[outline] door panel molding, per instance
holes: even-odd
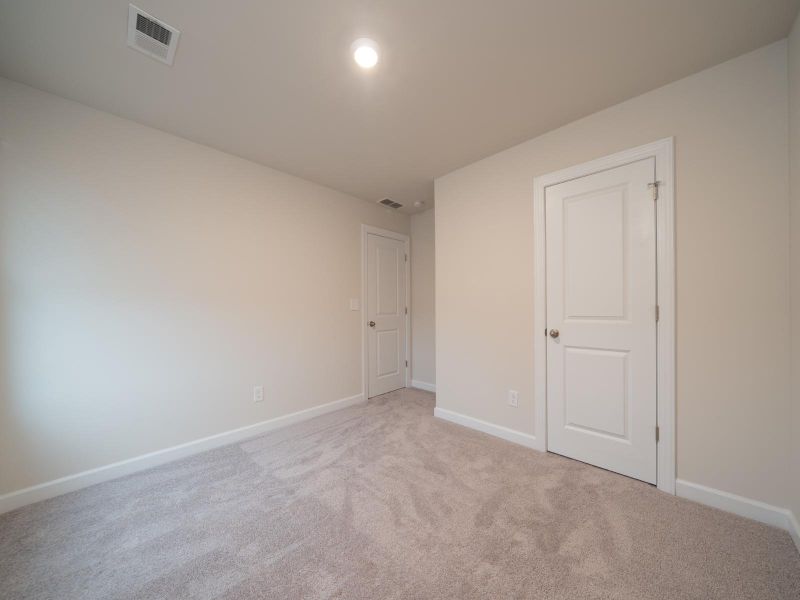
[[[545,192],[548,187],[632,163],[647,158],[654,158],[657,183],[656,218],[657,301],[659,309],[659,319],[657,323],[657,422],[659,429],[659,441],[657,445],[657,488],[671,494],[675,494],[676,465],[675,444],[676,401],[675,396],[675,223],[674,138],[670,137],[595,160],[534,178],[534,366],[534,429],[537,449],[547,451],[547,347],[545,331],[547,324],[545,209]]]
[[[369,399],[369,343],[368,339],[369,329],[367,324],[368,296],[368,256],[367,251],[368,235],[375,235],[403,242],[405,250],[406,259],[404,263],[405,269],[405,307],[409,308],[405,316],[405,356],[403,360],[407,362],[404,377],[404,385],[409,388],[410,384],[409,376],[411,361],[411,335],[410,326],[412,309],[410,299],[411,278],[410,269],[411,260],[410,237],[411,236],[369,225],[361,224],[361,298],[360,313],[362,338],[362,392],[364,399]]]
[[[547,447],[550,451],[655,484],[657,480],[657,446],[655,435],[657,420],[656,239],[656,210],[649,187],[655,177],[655,160],[651,157],[545,188],[547,327],[560,330],[560,336],[549,339],[547,351]],[[564,319],[571,314],[585,319]]]

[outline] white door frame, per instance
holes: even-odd
[[[362,338],[362,392],[365,401],[369,398],[368,347],[368,330],[366,321],[367,307],[367,235],[372,234],[404,242],[405,246],[405,275],[406,279],[405,294],[405,301],[408,311],[405,316],[406,341],[405,346],[405,360],[407,364],[404,377],[405,387],[409,387],[409,375],[411,362],[410,323],[412,308],[410,302],[410,268],[411,260],[410,239],[408,235],[368,225],[361,224],[361,257],[362,263],[361,286],[361,316]]]
[[[675,299],[674,138],[666,138],[661,140],[568,168],[534,178],[534,391],[535,413],[534,431],[540,450],[547,451],[547,407],[546,280],[545,197],[546,188],[560,183],[648,158],[655,158],[658,199],[656,203],[656,220],[657,302],[660,312],[657,327],[657,424],[659,428],[659,442],[657,446],[657,488],[675,495],[676,462],[675,447]]]

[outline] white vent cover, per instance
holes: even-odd
[[[380,200],[378,203],[383,205],[394,209],[398,209],[402,207],[403,205],[399,203],[395,202],[388,198],[387,198]]]
[[[130,3],[129,8],[128,35],[127,40],[128,46],[166,64],[172,65],[180,33],[178,30],[155,18]]]

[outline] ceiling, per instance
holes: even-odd
[[[415,200],[433,204],[433,178],[585,115],[787,36],[800,0],[227,0],[223,2],[188,0],[136,0],[135,5],[182,31],[173,68],[126,47],[127,1],[117,0],[0,0],[0,75],[40,88],[372,201],[389,196],[412,212]],[[348,50],[353,40],[363,36],[374,38],[381,46],[381,63],[371,72],[360,71]]]

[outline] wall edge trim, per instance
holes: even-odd
[[[544,451],[541,447],[541,441],[534,436],[509,428],[471,417],[439,407],[435,407],[434,412],[435,417],[503,439],[535,450]]]
[[[800,553],[800,525],[791,510],[779,507],[763,502],[681,479],[676,479],[676,496],[760,522],[787,531],[793,539],[795,545]]]
[[[364,394],[359,394],[223,432],[102,466],[69,475],[39,484],[0,495],[0,514],[28,505],[158,466],[213,449],[235,443],[273,430],[278,429],[360,403],[364,401]]]
[[[412,379],[411,383],[411,387],[431,392],[436,393],[436,385],[431,383],[426,382]]]

